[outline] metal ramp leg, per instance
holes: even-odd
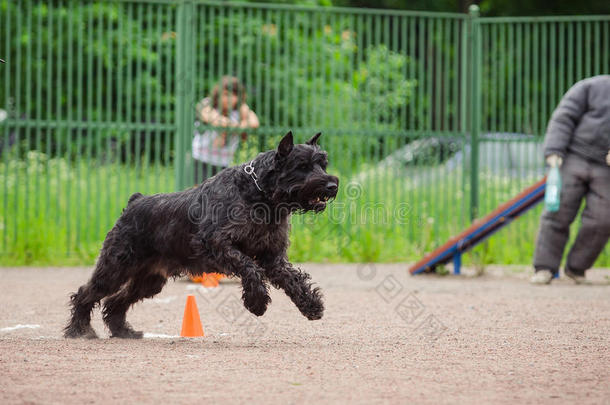
[[[461,252],[456,252],[453,257],[453,263],[454,267],[453,274],[456,275],[460,275],[461,269]]]

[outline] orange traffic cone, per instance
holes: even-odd
[[[219,278],[217,277],[217,273],[211,273],[205,274],[205,272],[202,276],[201,283],[204,287],[209,288],[218,287],[219,285]]]
[[[204,334],[196,302],[194,295],[188,295],[185,308],[182,326],[181,335],[183,337],[203,337]]]
[[[200,276],[189,276],[191,281],[195,283],[201,283],[205,287],[210,288],[218,286],[220,280],[226,277],[224,274],[218,273],[205,273]]]

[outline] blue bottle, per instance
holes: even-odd
[[[555,212],[559,210],[560,202],[560,197],[562,185],[560,173],[558,167],[552,167],[547,178],[546,184],[545,195],[545,206],[546,210],[551,212]]]

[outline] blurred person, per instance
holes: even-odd
[[[236,77],[224,76],[212,90],[211,95],[201,100],[196,106],[196,118],[194,136],[192,143],[192,155],[194,160],[195,182],[200,183],[207,178],[214,175],[223,169],[230,166],[240,141],[246,139],[246,133],[237,129],[259,128],[259,121],[257,115],[250,109],[246,102],[246,94],[244,86]],[[228,128],[225,132],[214,129],[203,129],[202,123],[216,127]]]
[[[577,215],[583,199],[587,202],[581,216],[581,225],[576,238],[569,252],[565,266],[565,274],[579,284],[586,283],[585,272],[591,267],[604,248],[610,236],[610,75],[601,75],[582,80],[573,85],[563,97],[552,115],[548,125],[544,143],[544,155],[547,163],[552,167],[559,167],[563,185],[561,190],[559,211],[554,212],[544,211],[541,217],[534,258],[535,275],[530,279],[533,284],[549,284],[554,276],[558,273],[565,246],[569,238],[569,227]]]

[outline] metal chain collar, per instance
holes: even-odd
[[[258,177],[254,171],[254,167],[253,165],[254,161],[250,161],[244,168],[244,172],[249,175],[253,179],[256,186],[259,191],[263,192],[262,188],[259,186],[258,181]]]

